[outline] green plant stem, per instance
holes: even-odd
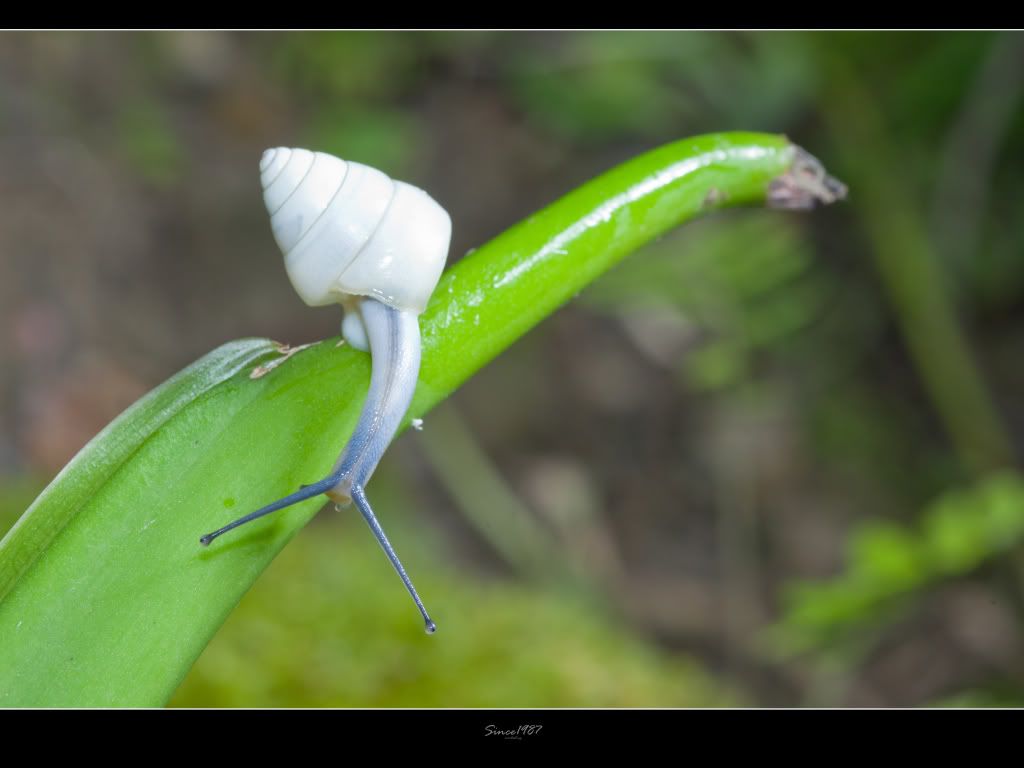
[[[826,96],[823,112],[836,139],[836,150],[845,162],[871,242],[876,267],[924,387],[946,429],[963,466],[975,475],[1014,464],[1014,453],[959,324],[945,286],[945,277],[930,243],[920,202],[906,185],[899,154],[888,135],[883,120],[857,75],[841,60],[829,56],[831,90]],[[868,150],[874,155],[870,168],[889,168],[889,173],[867,173],[857,154]]]
[[[204,550],[197,540],[202,533],[325,475],[353,427],[369,382],[370,356],[328,340],[282,359],[269,341],[247,339],[218,349],[134,405],[91,442],[41,495],[0,545],[0,704],[10,706],[151,706],[164,704],[222,622],[275,555],[316,512],[322,502],[310,500],[236,532]],[[422,416],[477,370],[632,250],[699,214],[723,206],[764,203],[772,182],[784,177],[801,153],[782,136],[734,132],[686,139],[637,157],[577,189],[465,257],[444,275],[422,320],[423,356],[420,381],[408,418]],[[444,606],[433,603],[437,619],[443,640]],[[406,599],[396,579],[395,600]],[[410,604],[410,627],[417,625]]]

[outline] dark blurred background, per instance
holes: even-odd
[[[631,257],[492,363],[391,448],[373,481],[376,507],[445,630],[425,644],[400,585],[360,520],[326,509],[278,558],[214,640],[173,701],[176,705],[353,706],[1024,705],[1024,486],[1016,472],[1024,430],[1024,195],[1024,35],[1017,33],[224,33],[0,33],[0,530],[6,530],[38,492],[93,435],[136,398],[229,338],[260,335],[295,344],[337,334],[339,312],[304,307],[289,284],[263,208],[257,170],[263,148],[302,145],[366,163],[428,189],[455,222],[451,261],[609,167],[663,143],[702,132],[739,129],[785,133],[821,159],[851,190],[848,202],[810,215],[734,209],[691,224]]]

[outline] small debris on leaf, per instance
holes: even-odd
[[[276,351],[283,356],[255,367],[250,374],[250,379],[254,380],[262,377],[286,361],[293,355],[300,351],[313,346],[320,342],[313,342],[295,347],[291,347],[285,344],[277,344]]]

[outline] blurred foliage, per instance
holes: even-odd
[[[1024,691],[1008,689],[1004,686],[995,685],[991,687],[974,689],[932,702],[931,706],[949,708],[1019,708],[1024,707]]]
[[[275,36],[272,63],[281,82],[321,99],[348,98],[386,103],[418,80],[417,65],[423,41],[423,36],[407,33],[313,32]]]
[[[918,591],[955,577],[967,575],[993,559],[1017,550],[1024,541],[1024,479],[1014,473],[989,477],[976,488],[950,492],[927,507],[915,528],[873,520],[858,526],[849,539],[846,570],[832,581],[792,585],[784,594],[784,612],[778,625],[771,630],[773,645],[784,654],[818,650],[835,650],[854,633],[874,629],[908,607],[906,601]]]
[[[714,706],[738,703],[739,699],[725,694],[694,663],[668,658],[600,617],[600,613],[567,595],[549,594],[509,584],[478,583],[444,567],[412,570],[440,626],[436,637],[425,637],[378,549],[354,519],[343,526],[330,521],[313,525],[288,546],[250,591],[199,660],[170,704],[174,706],[547,707],[556,706]],[[398,531],[405,560],[422,563],[427,556],[407,544],[416,540],[410,526]]]
[[[800,237],[795,220],[768,212],[745,212],[698,222],[646,249],[642,257],[628,261],[584,293],[583,300],[594,307],[628,314],[671,309],[682,331],[685,326],[707,338],[681,358],[689,384],[699,390],[714,390],[749,380],[757,350],[775,347],[818,318],[830,296],[829,276],[812,269],[812,251]]]
[[[568,140],[598,143],[627,136],[653,140],[674,130],[698,133],[714,122],[718,125],[759,125],[770,131],[785,124],[805,99],[815,77],[806,46],[797,35],[771,43],[769,37],[716,35],[698,33],[584,32],[563,41],[537,34],[536,45],[548,55],[538,56],[536,50],[522,48],[503,60],[504,75],[518,101],[534,119]],[[752,69],[758,72],[757,80],[747,76]]]
[[[311,119],[297,142],[342,156],[355,157],[372,166],[392,169],[395,176],[415,171],[413,162],[421,156],[417,146],[425,129],[412,111],[394,109],[389,105],[402,98],[424,78],[419,66],[424,40],[419,34],[339,33],[286,34],[275,48],[271,59],[279,81],[294,87],[300,100],[309,99]]]
[[[141,177],[157,185],[165,185],[178,181],[185,170],[184,154],[169,125],[167,116],[162,113],[158,104],[140,101],[127,107],[120,118],[118,142],[124,153],[126,160],[136,168]]]
[[[541,589],[475,578],[437,561],[444,548],[422,531],[422,523],[403,516],[388,521],[390,532],[440,628],[435,636],[425,635],[392,570],[360,520],[347,511],[324,510],[323,517],[302,531],[273,562],[204,652],[174,698],[170,706],[334,706],[407,707],[710,706],[735,705],[741,700],[713,681],[695,663],[665,655],[612,622],[603,607],[571,593],[544,593]],[[400,487],[383,477],[375,477],[375,493],[385,497],[381,508],[412,510],[411,499],[393,496]]]

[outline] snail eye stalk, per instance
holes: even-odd
[[[204,535],[199,539],[202,545],[207,546],[215,539],[227,532],[254,520],[311,498],[326,492],[336,485],[334,477],[329,477],[316,483],[304,486],[298,491],[242,517],[215,531]]]

